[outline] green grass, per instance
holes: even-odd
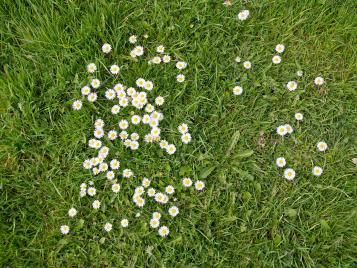
[[[35,1],[5,0],[0,5],[1,30],[0,57],[1,66],[0,83],[0,174],[1,192],[0,229],[0,266],[5,267],[239,267],[353,267],[357,266],[356,167],[351,161],[356,155],[356,95],[354,87],[356,69],[356,22],[354,1],[305,0],[299,1],[236,1],[228,8],[219,1],[116,1]],[[108,112],[87,104],[79,113],[71,109],[71,102],[80,96],[80,88],[88,77],[85,70],[86,63],[96,60],[101,68],[112,63],[114,58],[127,64],[123,77],[128,84],[144,74],[158,85],[158,92],[166,97],[163,126],[170,141],[177,141],[180,137],[172,130],[185,121],[190,124],[193,143],[186,147],[179,146],[177,154],[169,157],[150,146],[133,154],[116,147],[124,165],[132,168],[140,176],[155,176],[157,180],[175,183],[185,174],[197,179],[208,170],[212,171],[205,180],[205,192],[178,193],[179,218],[165,220],[171,231],[170,238],[163,239],[144,225],[155,206],[150,204],[139,219],[132,218],[137,211],[130,203],[130,194],[125,191],[112,204],[106,196],[106,212],[94,213],[88,208],[89,200],[78,197],[79,185],[88,175],[80,164],[91,154],[85,143],[91,134],[91,124],[98,116],[105,118]],[[185,84],[176,84],[174,68],[147,68],[145,62],[134,63],[123,56],[129,52],[128,37],[132,34],[143,35],[147,33],[149,37],[143,44],[149,48],[163,43],[170,52],[188,62]],[[292,183],[285,180],[275,165],[275,158],[284,155],[290,165],[297,171],[297,177]],[[126,215],[134,221],[126,231],[114,225],[113,233],[105,234],[101,225],[108,220],[119,218]],[[292,136],[282,140],[275,134],[276,126],[289,122],[296,129]],[[279,43],[286,45],[282,64],[275,66],[271,64],[274,46]],[[252,61],[253,67],[249,73],[233,61],[237,55]],[[109,58],[102,55],[99,48],[103,42],[112,43],[114,50]],[[296,78],[300,88],[291,94],[284,88],[285,82]],[[245,22],[238,22],[237,13],[244,8],[251,10],[251,17]],[[330,147],[326,153],[316,152],[315,143],[324,139]],[[231,87],[236,84],[242,85],[246,91],[242,96],[232,97]],[[324,175],[314,178],[310,173],[314,164],[324,167]],[[59,225],[69,223],[73,231],[64,238],[59,232]],[[311,82],[318,75],[322,75],[327,83],[319,90]],[[79,209],[77,217],[70,220],[66,214],[71,205]],[[298,111],[304,112],[304,121],[296,125],[294,114]],[[301,69],[305,75],[298,79],[295,72]],[[83,226],[77,226],[80,218],[84,220]]]

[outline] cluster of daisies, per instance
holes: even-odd
[[[159,123],[164,119],[164,114],[159,110],[165,102],[164,96],[149,96],[157,89],[152,81],[139,77],[135,82],[135,86],[127,86],[121,83],[116,83],[105,88],[99,79],[92,77],[89,83],[81,88],[82,100],[75,100],[72,105],[74,110],[82,110],[82,102],[84,98],[93,103],[97,101],[99,94],[103,94],[104,99],[112,103],[110,110],[112,115],[117,118],[117,123],[106,122],[100,118],[95,120],[93,128],[93,137],[88,140],[88,147],[95,150],[95,155],[83,161],[83,168],[90,171],[93,176],[101,176],[105,177],[112,195],[120,194],[122,183],[129,183],[128,179],[137,177],[131,169],[123,168],[120,160],[114,157],[109,157],[116,140],[122,143],[124,147],[132,151],[136,151],[141,147],[140,143],[155,143],[170,155],[176,153],[176,146],[163,139]],[[176,190],[173,185],[167,185],[163,191],[152,186],[152,179],[143,178],[141,184],[134,189],[132,200],[136,207],[143,208],[149,199],[158,206],[169,206],[165,209],[170,217],[176,217],[179,213],[179,208],[172,203],[178,200],[175,196]],[[102,188],[96,188],[92,180],[80,185],[79,194],[81,198],[91,198],[91,208],[98,211],[104,201],[97,197]],[[160,236],[165,237],[170,233],[169,227],[161,225],[162,215],[156,210],[149,221],[150,227],[157,230]],[[157,55],[149,59],[148,64],[168,63],[172,61],[171,56],[165,52],[165,47],[161,45],[156,48]],[[184,188],[194,187],[198,191],[202,191],[205,187],[205,183],[199,179],[194,182],[189,178],[183,178],[180,184]],[[181,136],[181,143],[188,144],[192,139],[187,123],[182,123],[177,128]],[[181,73],[188,65],[183,61],[175,61],[176,68],[181,72],[175,78],[179,82],[185,82],[185,76]],[[136,58],[144,55],[144,46],[135,46],[130,52],[130,56]],[[110,74],[116,78],[121,69],[116,63],[109,67]],[[99,71],[95,63],[91,63],[87,65],[87,73],[94,74]],[[102,228],[109,233],[115,226],[115,222],[106,222]],[[112,46],[105,43],[102,47],[102,52],[108,55],[112,50]],[[68,234],[70,230],[69,225],[63,225],[59,228],[62,234]],[[129,226],[129,221],[126,217],[120,220],[120,226],[124,228]],[[68,216],[72,218],[77,215],[77,210],[73,207],[68,210]],[[139,39],[134,35],[129,37],[129,43],[136,44]],[[106,146],[106,141],[111,144]],[[125,113],[125,109],[131,111]],[[139,135],[144,131],[148,132]],[[139,217],[140,213],[135,214]]]

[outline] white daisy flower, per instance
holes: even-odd
[[[95,167],[95,168],[92,169],[93,175],[97,175],[101,172],[100,171],[99,169]]]
[[[174,187],[172,185],[168,185],[167,187],[166,185],[165,192],[168,194],[173,194],[175,191]]]
[[[91,196],[95,196],[96,192],[96,189],[93,187],[89,187],[87,191],[88,195]]]
[[[115,173],[112,171],[108,171],[106,174],[106,178],[109,180],[113,180],[115,177]]]
[[[295,119],[299,121],[302,121],[303,119],[303,114],[301,113],[295,113]]]
[[[243,64],[244,68],[247,69],[251,69],[252,65],[250,61],[244,61]]]
[[[325,81],[324,80],[322,77],[316,77],[314,80],[315,85],[319,86],[323,85]]]
[[[127,219],[123,219],[122,221],[121,219],[121,226],[125,228],[128,227],[129,221]]]
[[[163,45],[159,45],[156,49],[157,52],[160,53],[164,53],[165,47]]]
[[[99,209],[101,205],[101,202],[99,200],[95,200],[94,202],[93,200],[92,207],[95,209]]]
[[[112,229],[112,224],[108,223],[107,222],[104,226],[104,230],[108,232],[110,232]]]
[[[235,59],[236,64],[237,63],[240,63],[241,61],[241,59],[238,55]]]
[[[137,46],[134,48],[134,52],[136,56],[142,56],[144,53],[144,48],[141,46]]]
[[[73,218],[74,217],[77,215],[77,210],[74,208],[70,208],[68,212],[69,217]]]
[[[153,188],[149,188],[147,191],[148,196],[150,197],[154,197],[156,193],[155,189]]]
[[[81,189],[80,192],[80,197],[82,197],[86,196],[87,192],[86,189]]]
[[[298,70],[296,74],[297,76],[302,77],[303,75],[303,71],[302,70]]]
[[[160,224],[160,220],[156,219],[151,219],[150,222],[150,227],[153,228],[158,228]]]
[[[110,72],[115,75],[119,73],[120,69],[118,65],[112,65],[110,68]]]
[[[160,148],[162,149],[166,149],[169,144],[166,140],[161,140],[159,143]]]
[[[87,161],[86,159],[83,163],[83,167],[86,169],[91,169],[92,167],[91,161],[87,159]]]
[[[112,50],[112,48],[110,44],[106,43],[102,46],[102,51],[107,54],[108,53]]]
[[[90,93],[87,97],[88,101],[91,102],[95,102],[97,99],[97,95],[94,91],[93,93]]]
[[[281,53],[283,53],[285,49],[285,46],[283,44],[280,44],[276,45],[276,49],[275,47],[276,52]]]
[[[164,98],[161,96],[159,96],[155,98],[155,101],[156,105],[160,106],[163,105],[164,101]]]
[[[110,161],[110,165],[111,169],[116,170],[120,167],[120,162],[118,160],[114,159]]]
[[[149,91],[151,91],[154,87],[154,86],[153,82],[149,81],[146,81],[144,85],[144,88]]]
[[[132,175],[134,175],[132,170],[128,169],[124,169],[123,172],[123,177],[125,178],[129,178],[134,176]]]
[[[151,62],[155,64],[160,64],[161,62],[161,58],[158,56],[156,56],[152,58]]]
[[[161,218],[161,213],[157,212],[153,212],[152,217],[154,219],[160,220]]]
[[[156,127],[153,127],[151,131],[151,135],[154,137],[156,137],[160,136],[161,131],[160,128]]]
[[[182,70],[186,68],[187,67],[187,63],[183,61],[178,61],[176,64],[176,68],[180,70]]]
[[[126,120],[121,120],[119,123],[119,128],[123,130],[127,129],[129,125],[128,121]]]
[[[205,187],[205,183],[203,181],[197,180],[195,184],[195,186],[196,190],[200,191],[204,189]]]
[[[133,58],[136,58],[137,56],[135,52],[135,50],[131,50],[130,52],[130,56]]]
[[[179,210],[178,207],[174,206],[173,206],[171,207],[170,207],[168,211],[170,216],[175,217],[179,214]]]
[[[143,186],[139,186],[135,188],[135,194],[138,195],[142,195],[145,191],[144,187]]]
[[[139,87],[143,88],[145,86],[145,82],[147,82],[142,78],[138,78],[136,81],[136,85]]]
[[[289,91],[294,91],[296,90],[298,85],[297,82],[293,81],[289,81],[286,86],[287,87]]]
[[[250,11],[248,10],[243,10],[239,12],[238,15],[238,19],[242,21],[246,20],[249,16],[250,15]]]
[[[112,130],[108,132],[108,138],[111,140],[115,140],[117,137],[118,136],[117,131],[113,130]]]
[[[187,144],[191,142],[192,138],[190,133],[186,133],[182,135],[181,138],[181,139],[184,144]]]
[[[127,107],[129,103],[129,102],[128,98],[121,98],[119,101],[119,105],[122,107]]]
[[[152,113],[155,109],[155,107],[149,103],[149,104],[146,105],[145,110],[147,113]]]
[[[285,166],[286,165],[286,161],[284,157],[278,157],[276,160],[276,165],[281,168]]]
[[[91,90],[89,86],[83,86],[81,89],[81,91],[82,95],[87,96],[89,93],[90,95]]]
[[[95,128],[103,128],[105,125],[104,121],[101,119],[97,119],[94,124]]]
[[[323,152],[327,150],[328,148],[328,146],[326,142],[322,141],[321,141],[317,143],[317,147],[319,151]]]
[[[139,143],[136,141],[131,141],[130,145],[130,149],[133,150],[137,150],[139,147]]]
[[[281,57],[279,55],[275,55],[274,57],[273,55],[272,61],[274,64],[278,64],[281,63]]]
[[[292,132],[293,134],[293,127],[292,129],[291,125],[287,124],[283,126],[286,128],[287,133],[291,134]]]
[[[74,110],[80,110],[82,107],[82,101],[78,100],[77,100],[73,102],[72,107]]]
[[[145,204],[145,199],[141,198],[143,197],[137,196],[136,196],[135,200],[135,204],[139,207],[143,207]]]
[[[119,135],[122,140],[123,140],[127,139],[129,135],[128,134],[126,131],[122,131]]]
[[[176,76],[176,80],[181,83],[185,81],[185,76],[182,74],[180,74]]]
[[[108,170],[108,164],[106,163],[101,163],[99,166],[99,170],[102,172],[104,172]]]
[[[103,137],[104,135],[104,130],[100,128],[96,128],[94,131],[94,136],[99,139]]]
[[[192,180],[189,178],[184,178],[182,181],[183,186],[186,187],[186,188],[191,186],[192,184]]]
[[[153,138],[151,134],[148,134],[144,136],[144,141],[148,143],[149,143],[153,142]]]
[[[241,95],[243,92],[243,88],[240,86],[235,86],[233,89],[233,94],[236,95]]]
[[[285,169],[284,173],[284,177],[288,180],[293,180],[295,178],[296,174],[294,170],[290,168],[286,168],[288,169]]]
[[[169,144],[166,148],[167,153],[171,155],[175,153],[176,152],[176,148],[175,145],[171,144]]]
[[[137,36],[135,35],[133,35],[129,37],[129,41],[131,44],[135,44],[137,41]]]
[[[136,94],[136,92],[135,88],[131,87],[130,86],[127,90],[127,94],[132,97]]]
[[[131,118],[131,120],[132,124],[137,125],[141,122],[141,117],[138,115],[133,115]]]
[[[171,57],[169,55],[165,55],[162,57],[162,61],[165,63],[169,63],[171,61]]]
[[[312,171],[313,175],[316,176],[321,176],[323,172],[323,169],[321,167],[317,166],[315,166]]]
[[[184,134],[188,132],[188,125],[184,123],[182,123],[182,124],[178,126],[178,129],[181,134]]]
[[[143,178],[142,182],[142,186],[146,188],[150,186],[151,181],[147,178]]]
[[[97,69],[96,65],[93,63],[91,63],[87,65],[87,71],[90,73],[94,73]]]
[[[169,235],[169,231],[170,232],[168,227],[166,226],[161,226],[158,231],[158,232],[161,237],[165,237]]]
[[[287,130],[285,126],[283,125],[279,126],[277,129],[277,133],[281,136],[285,136],[287,134]]]
[[[61,233],[65,235],[69,233],[70,229],[69,226],[65,225],[62,225],[60,228]]]
[[[120,185],[117,183],[116,183],[112,185],[112,190],[114,193],[118,193],[120,190]]]

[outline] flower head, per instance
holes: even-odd
[[[168,236],[169,232],[170,232],[168,227],[166,226],[161,226],[158,231],[158,232],[161,237],[165,237]]]
[[[322,77],[316,77],[314,80],[315,85],[319,86],[323,85],[325,81],[324,80]]]
[[[103,43],[102,50],[103,52],[107,54],[108,53],[112,50],[112,48],[110,44],[106,43],[104,45]]]
[[[243,88],[240,86],[235,86],[233,89],[233,94],[236,95],[241,95],[243,92]]]
[[[323,152],[327,150],[328,148],[328,146],[326,142],[322,141],[321,141],[317,143],[317,147],[319,151]]]
[[[281,53],[283,53],[285,49],[285,46],[283,44],[280,44],[276,45],[276,49],[275,47],[276,52]]]
[[[312,171],[313,175],[317,176],[321,176],[323,172],[323,169],[321,167],[317,166],[315,166]]]
[[[276,165],[281,168],[285,166],[286,165],[286,161],[284,157],[278,157],[276,160]]]
[[[242,21],[246,20],[249,16],[250,14],[249,10],[243,10],[239,12],[238,15],[238,19]]]
[[[65,225],[62,225],[60,228],[61,233],[64,234],[68,234],[70,230],[69,226]]]
[[[71,208],[70,210],[69,208],[68,215],[72,218],[77,215],[77,210],[75,208]]]
[[[286,168],[288,169],[285,169],[284,173],[284,177],[288,180],[293,180],[295,178],[296,174],[294,170],[290,168]]]
[[[90,73],[94,73],[97,69],[96,65],[93,63],[91,63],[87,65],[87,71]]]
[[[77,100],[73,102],[72,107],[74,110],[80,110],[82,107],[82,101],[78,100]]]
[[[110,232],[112,229],[112,224],[108,223],[107,222],[104,226],[104,230],[108,232]]]

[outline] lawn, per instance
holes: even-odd
[[[3,0],[0,5],[0,123],[0,205],[0,267],[357,267],[357,198],[356,129],[356,29],[355,0],[289,0],[232,1],[232,5],[223,5],[224,0],[92,1]],[[93,135],[93,123],[99,117],[115,125],[125,114],[113,116],[103,94],[106,87],[99,89],[102,95],[95,104],[84,102],[80,111],[72,110],[72,102],[81,98],[81,88],[90,78],[85,66],[94,61],[100,70],[97,77],[106,82],[109,76],[104,70],[116,61],[123,67],[117,80],[133,85],[139,76],[154,81],[155,91],[166,99],[160,110],[166,115],[160,126],[166,139],[176,144],[177,153],[169,155],[155,144],[140,143],[140,151],[127,150],[120,141],[108,145],[123,167],[132,169],[137,177],[129,179],[118,178],[123,187],[118,195],[111,194],[105,177],[93,177],[81,164],[94,152],[86,146]],[[168,216],[166,207],[150,201],[141,209],[132,203],[133,191],[143,177],[149,177],[157,189],[171,183],[176,189],[175,196],[180,212],[175,218]],[[173,64],[147,65],[147,54],[140,60],[130,58],[129,53],[133,46],[128,40],[131,35],[137,35],[139,43],[154,57],[157,45],[163,45],[173,58],[189,63],[184,72],[186,79],[182,84],[176,81],[177,70]],[[93,211],[90,197],[80,198],[79,186],[92,180],[98,188],[102,209]],[[171,234],[162,238],[148,223],[154,210],[160,210]],[[288,166],[297,172],[294,180],[286,180],[275,162],[277,157],[285,157]],[[185,177],[206,182],[204,190],[182,189],[181,180]],[[176,127],[187,122],[192,138],[191,144],[183,145]],[[272,64],[276,44],[285,44],[281,64]],[[295,129],[292,134],[281,137],[276,132],[278,125],[289,124]],[[245,8],[251,12],[248,20],[240,21],[236,15]],[[112,45],[112,54],[105,55],[100,49],[105,42]],[[292,80],[299,84],[295,92],[287,90],[286,83]],[[329,148],[324,152],[318,151],[315,144],[324,140]],[[232,87],[241,85],[245,91],[239,96],[233,94]],[[313,176],[312,169],[315,165],[323,168],[322,176]],[[321,75],[326,82],[321,86],[315,86],[314,78]],[[102,226],[107,222],[113,222],[113,230],[107,233]],[[60,225],[71,226],[68,235],[61,234]],[[119,221],[124,217],[129,219],[129,227],[122,228]],[[79,211],[73,219],[67,213],[72,206]],[[243,69],[242,62],[248,60],[253,64],[250,70]],[[299,111],[305,118],[298,122],[294,116]],[[240,64],[234,60],[237,56],[243,60]]]

